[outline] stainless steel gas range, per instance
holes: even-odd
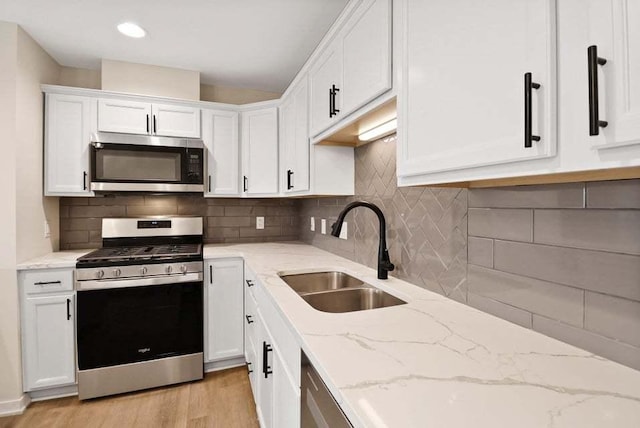
[[[77,350],[79,399],[86,399],[194,380],[203,379],[203,222],[201,217],[165,217],[161,218],[125,218],[103,219],[102,228],[103,247],[78,259],[76,266],[77,314]]]

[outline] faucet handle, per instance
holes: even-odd
[[[395,269],[395,265],[389,261],[387,260],[381,262],[381,266],[387,271],[392,271]]]

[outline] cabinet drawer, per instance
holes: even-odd
[[[73,291],[73,269],[46,269],[44,270],[34,270],[24,271],[20,273],[20,282],[23,289],[26,294],[35,294],[50,293],[64,291]]]

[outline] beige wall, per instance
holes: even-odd
[[[17,128],[16,144],[20,149],[16,151],[17,166],[17,182],[16,209],[19,214],[17,218],[17,261],[20,262],[58,249],[59,239],[59,198],[43,197],[43,97],[40,84],[56,84],[60,73],[60,66],[23,30],[18,27],[17,88],[16,118]],[[49,223],[51,234],[50,238],[45,238],[45,220]]]
[[[117,61],[102,59],[101,86],[103,90],[183,99],[200,100],[200,72],[194,71]]]
[[[223,86],[202,84],[200,87],[200,99],[203,101],[217,102],[237,105],[277,99],[282,95],[279,93],[269,92],[257,90]]]
[[[101,89],[101,70],[93,70],[61,66],[60,73],[58,81],[58,85],[93,89]]]
[[[18,304],[16,270],[16,212],[15,208],[16,194],[16,85],[18,28],[15,24],[0,22],[0,94],[0,147],[2,151],[0,158],[0,193],[2,200],[0,207],[0,408],[5,407],[22,396],[21,383],[20,344],[18,327]]]

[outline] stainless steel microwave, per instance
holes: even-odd
[[[91,190],[99,192],[204,192],[204,145],[201,139],[163,137],[110,133],[95,133],[92,138],[90,153],[91,169]]]

